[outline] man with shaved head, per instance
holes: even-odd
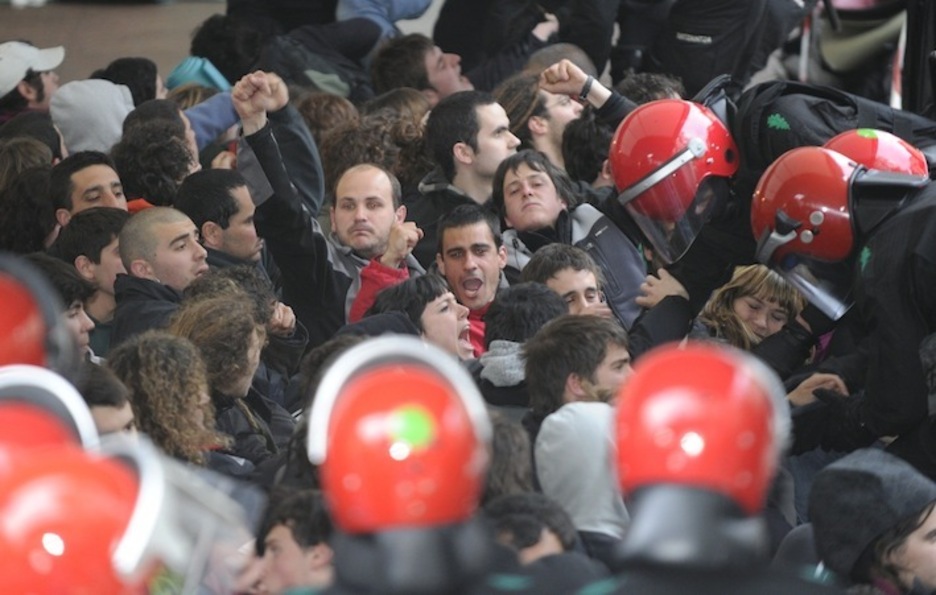
[[[164,327],[182,299],[182,292],[193,280],[207,272],[206,252],[199,242],[199,233],[194,223],[183,212],[167,207],[154,207],[142,211],[130,218],[118,236],[120,256],[127,273],[118,275],[114,285],[117,305],[111,342],[112,347],[129,337],[148,329]]]

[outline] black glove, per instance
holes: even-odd
[[[849,397],[828,389],[817,389],[812,392],[819,400],[804,406],[797,407],[792,410],[793,440],[791,454],[796,455],[818,448],[831,451],[847,452],[868,446],[877,439],[865,426],[861,419],[860,411],[863,399],[860,395]]]
[[[781,379],[785,380],[806,361],[815,342],[815,338],[802,326],[792,319],[780,331],[766,338],[752,349],[752,353],[767,364],[779,375]]]
[[[813,336],[818,337],[834,329],[837,322],[831,319],[815,306],[809,302],[801,313],[802,318],[809,324],[810,330]]]
[[[830,410],[827,427],[821,442],[822,448],[826,450],[848,452],[871,445],[877,438],[864,424],[861,413],[863,402],[863,393],[856,396],[844,397],[838,392],[826,389],[816,389],[813,393],[819,400],[829,406]]]

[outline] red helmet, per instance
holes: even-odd
[[[762,175],[753,195],[751,211],[752,231],[758,243],[757,258],[779,272],[827,315],[833,319],[839,319],[849,307],[851,287],[850,265],[846,260],[854,251],[856,240],[850,200],[850,190],[853,179],[863,168],[839,153],[820,147],[801,147],[783,153]]]
[[[32,365],[11,365],[0,367],[0,427],[4,428],[0,441],[0,450],[71,444],[92,448],[98,446],[98,436],[93,419],[82,397],[70,383],[52,371]]]
[[[308,440],[309,459],[320,467],[323,488],[336,524],[349,533],[374,533],[392,529],[436,526],[466,521],[476,509],[485,478],[491,429],[484,403],[468,373],[452,357],[415,338],[393,336],[371,340],[352,349],[338,359],[325,375],[316,395],[310,417]]]
[[[617,461],[622,490],[627,494],[652,485],[682,485],[721,493],[734,501],[746,512],[753,515],[762,509],[788,436],[790,421],[783,387],[776,375],[754,357],[735,349],[707,344],[689,344],[686,348],[664,347],[644,356],[638,363],[631,378],[622,386],[617,399]]]
[[[0,310],[0,365],[23,363],[48,367],[69,377],[73,373],[79,360],[79,355],[73,339],[59,320],[60,307],[56,292],[49,282],[25,260],[11,254],[0,253],[0,294],[3,298],[3,306]]]
[[[237,565],[243,561],[236,549],[249,541],[239,506],[177,462],[166,459],[144,438],[134,444],[118,437],[103,443],[99,454],[68,447],[25,450],[0,472],[0,542],[0,571],[9,592],[61,594],[114,594],[155,592],[196,592],[199,582],[209,582],[221,592],[232,592]]]
[[[739,152],[725,124],[708,107],[688,101],[676,99],[663,99],[644,104],[629,114],[617,129],[609,153],[609,162],[619,195],[618,200],[629,210],[662,257],[670,261],[677,259],[688,247],[727,189],[724,184],[719,185],[715,180],[726,180],[737,172],[739,165]]]
[[[116,594],[132,592],[114,572],[111,556],[123,536],[132,516],[138,489],[136,479],[131,471],[116,461],[97,458],[77,449],[45,449],[21,454],[0,477],[0,517],[12,521],[0,523],[0,549],[4,552],[0,566],[8,592],[61,594],[80,593]]]
[[[925,157],[921,151],[896,135],[884,131],[866,128],[847,131],[839,134],[826,142],[823,147],[833,150],[870,169],[922,176],[929,176],[928,164]]]

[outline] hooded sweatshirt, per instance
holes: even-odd
[[[617,474],[612,460],[613,446],[613,408],[604,402],[574,402],[565,405],[545,418],[536,439],[535,446],[536,473],[543,493],[557,502],[568,512],[577,530],[602,534],[618,539],[622,537],[629,523],[629,517],[618,487]]]
[[[121,139],[123,120],[135,108],[129,88],[123,85],[117,85],[109,81],[96,79],[89,79],[70,82],[60,87],[52,97],[50,105],[50,111],[53,121],[60,130],[69,153],[88,150],[107,152]]]

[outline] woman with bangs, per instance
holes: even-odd
[[[778,332],[790,321],[798,316],[806,305],[806,299],[779,275],[764,265],[757,264],[737,267],[730,281],[714,292],[697,319],[691,337],[713,337],[740,349],[750,351],[768,337]]]
[[[805,297],[777,273],[761,264],[737,267],[728,283],[715,290],[692,324],[687,338],[694,340],[714,340],[751,352],[777,373],[784,382],[794,377],[802,382],[790,384],[788,398],[796,407],[816,401],[813,391],[821,389],[848,395],[848,388],[838,375],[826,373],[803,374],[806,365],[812,356],[811,341],[802,341],[795,333],[811,333],[801,314],[807,304]],[[649,275],[641,288],[643,295],[637,302],[645,308],[652,308],[665,298],[671,296],[688,301],[688,295],[684,287],[663,268],[655,275]],[[686,308],[683,315],[692,316]]]

